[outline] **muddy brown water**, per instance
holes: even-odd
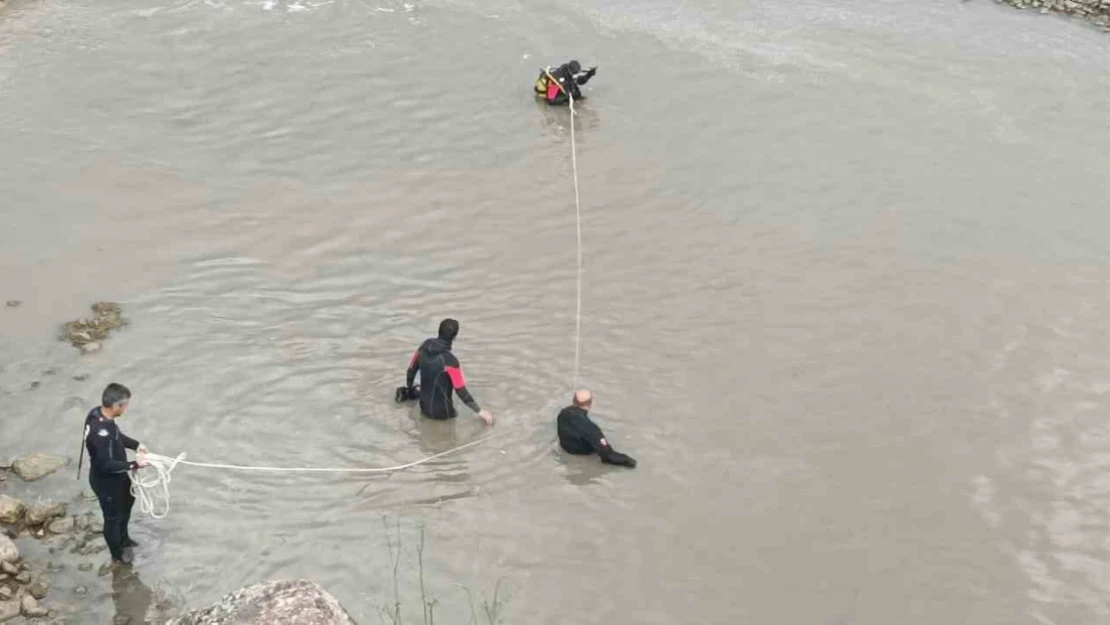
[[[203,461],[302,466],[381,466],[414,460],[482,436],[475,418],[429,424],[391,401],[411,349],[447,314],[463,322],[457,347],[476,397],[500,417],[488,444],[393,477],[251,475],[183,468],[173,475],[173,509],[165,521],[138,520],[140,587],[118,588],[70,569],[56,577],[53,602],[80,602],[90,623],[143,609],[146,587],[193,607],[261,578],[308,577],[328,587],[365,624],[393,597],[384,515],[400,521],[403,554],[399,584],[406,622],[420,622],[415,548],[426,528],[425,571],[440,623],[469,623],[466,588],[478,604],[503,579],[505,623],[1095,624],[1110,621],[1109,293],[1106,198],[1110,195],[1110,39],[1080,24],[968,1],[612,2],[233,0],[23,0],[0,17],[0,301],[20,298],[22,307],[0,309],[0,453],[76,453],[82,415],[108,381],[123,381],[138,393],[122,428],[160,452]],[[616,445],[641,461],[631,473],[557,453],[551,421],[570,395],[574,298],[574,215],[566,112],[537,106],[529,90],[540,65],[573,57],[601,68],[582,107],[578,134],[586,261],[582,377],[597,395],[596,416]],[[131,323],[87,358],[55,339],[57,327],[100,299],[122,301]],[[72,476],[60,475],[35,492],[72,496]]]

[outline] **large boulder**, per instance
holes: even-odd
[[[66,466],[69,461],[67,457],[43,454],[34,454],[17,459],[12,466],[12,471],[26,481],[36,481]]]
[[[9,496],[5,494],[0,494],[0,523],[13,524],[18,522],[22,517],[26,509],[25,504],[20,500]]]
[[[13,542],[4,534],[0,532],[0,562],[5,562],[12,563],[17,562],[20,558],[19,551]]]
[[[67,507],[65,503],[43,502],[37,502],[29,507],[26,512],[26,523],[31,526],[39,526],[44,524],[53,519],[66,516],[67,511]]]
[[[190,612],[179,618],[170,621],[169,625],[269,625],[277,623],[287,623],[301,625],[357,625],[335,597],[317,584],[304,580],[265,582],[246,587],[226,596],[218,602],[206,608]]]

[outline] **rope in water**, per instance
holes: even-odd
[[[568,97],[570,109],[571,144],[572,167],[574,184],[576,215],[577,252],[576,295],[575,340],[574,369],[574,380],[573,389],[577,389],[579,378],[582,298],[582,286],[583,264],[581,220],[578,174],[576,158],[575,119],[574,99],[569,90],[564,90]]]
[[[195,462],[186,460],[184,452],[175,457],[147,453],[145,457],[149,464],[149,472],[133,471],[131,491],[138,502],[142,512],[156,519],[167,517],[170,507],[169,485],[173,470],[179,465],[216,469],[256,472],[310,473],[343,473],[358,474],[391,473],[414,467],[485,442],[489,436],[456,447],[449,450],[408,463],[389,467],[369,468],[290,467],[257,466]],[[576,152],[576,139],[574,98],[570,91],[559,86],[568,97],[570,116],[572,168],[575,195],[577,252],[575,328],[574,339],[574,388],[578,389],[580,358],[583,260],[582,245],[581,212]]]
[[[182,453],[175,457],[170,457],[149,453],[144,456],[149,463],[148,469],[133,472],[131,478],[131,492],[136,499],[142,512],[156,519],[162,519],[167,516],[170,508],[169,484],[173,470],[179,465],[203,468],[256,472],[309,473],[336,473],[359,474],[390,473],[408,469],[458,452],[485,442],[491,437],[485,437],[415,461],[395,466],[368,468],[336,467],[283,467],[206,463],[185,460],[186,454]]]

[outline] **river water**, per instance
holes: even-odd
[[[1110,196],[1110,38],[1081,24],[976,2],[905,0],[521,2],[514,0],[17,0],[0,18],[0,294],[25,303],[0,310],[1,453],[75,453],[82,417],[108,381],[123,381],[137,393],[122,428],[160,453],[252,465],[375,467],[411,461],[479,438],[485,430],[467,411],[456,423],[429,423],[391,400],[413,347],[446,315],[462,320],[456,348],[477,399],[499,416],[487,443],[392,477],[265,475],[178,468],[169,518],[136,521],[142,586],[186,609],[262,579],[308,577],[331,589],[363,624],[395,600],[389,536],[403,544],[397,577],[404,623],[421,623],[417,548],[424,528],[423,570],[439,623],[467,623],[500,583],[503,623],[1092,624],[1110,622],[1110,359],[1106,197]],[[574,59],[601,67],[577,118],[585,264],[581,378],[598,396],[594,415],[616,446],[641,462],[633,472],[558,453],[552,420],[572,391],[575,225],[567,111],[538,106],[529,90],[540,65]],[[89,357],[56,340],[56,328],[100,298],[122,301],[131,324]],[[52,601],[83,606],[75,622],[104,622],[135,609],[104,580],[71,571],[57,577]],[[77,489],[65,475],[46,483],[62,498]]]

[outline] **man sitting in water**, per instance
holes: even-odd
[[[460,398],[469,407],[488,425],[492,425],[494,417],[488,410],[481,409],[468,391],[459,361],[451,352],[453,341],[459,332],[459,323],[453,319],[444,319],[439,326],[437,338],[428,338],[413,355],[406,373],[406,386],[397,389],[396,400],[401,401],[419,398],[421,410],[429,418],[440,420],[457,417],[451,396],[456,391]],[[414,386],[415,378],[419,371],[421,382],[419,387]]]
[[[597,68],[593,66],[585,72],[581,72],[581,66],[578,61],[574,60],[553,69],[548,67],[542,71],[536,81],[535,90],[537,96],[543,97],[546,102],[551,105],[566,105],[569,99],[568,94],[576,101],[584,99],[579,89],[579,85],[584,85],[596,74]]]
[[[588,412],[592,406],[592,393],[588,390],[577,390],[574,395],[572,406],[564,408],[559,414],[557,420],[557,429],[561,447],[570,454],[591,454],[596,452],[603,462],[632,468],[636,467],[636,461],[631,457],[616,451],[608,442],[600,428],[589,418]]]

